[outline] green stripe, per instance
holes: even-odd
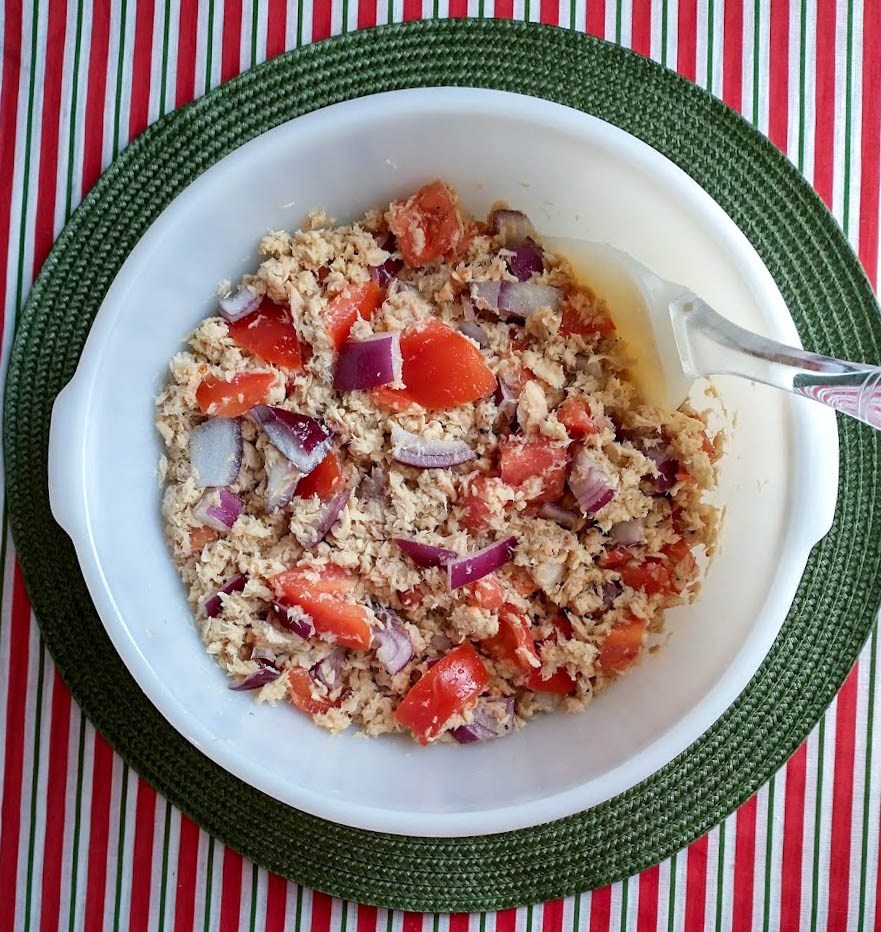
[[[77,770],[74,816],[74,828],[72,844],[69,908],[69,932],[75,932],[76,909],[78,904],[77,887],[78,875],[79,845],[81,825],[81,815],[83,780],[83,766],[86,724],[85,716],[80,710],[79,719],[80,729],[78,747]]]
[[[532,905],[527,906],[525,929],[525,932],[531,932],[532,928],[533,913],[533,909]]]
[[[622,43],[622,0],[616,0],[616,13],[615,36],[615,40],[616,44],[621,45]]]
[[[125,842],[128,779],[129,771],[128,765],[123,761],[121,791],[119,807],[117,851],[116,862],[115,896],[113,926],[114,930],[120,930],[120,916],[122,889],[123,865]]]
[[[297,8],[298,12],[297,21],[296,47],[300,48],[303,42],[303,0],[297,0]],[[391,5],[391,0],[388,1]]]
[[[204,90],[206,93],[211,87],[211,77],[213,42],[214,14],[214,0],[209,0],[208,9],[208,18],[206,32],[206,60]]]
[[[256,863],[251,862],[251,897],[249,921],[249,932],[255,932],[256,928],[257,894],[258,890],[258,869]]]
[[[570,0],[570,9],[569,13],[570,17],[570,22],[569,26],[570,30],[574,30],[576,27],[576,4],[575,0]],[[482,10],[483,8],[483,0],[480,0],[480,16],[483,16]]]
[[[576,895],[573,899],[573,913],[572,932],[579,932],[580,928],[580,916],[582,895]],[[482,928],[480,932],[484,932]]]
[[[438,932],[439,926],[439,916],[436,912],[433,916],[433,920],[432,925],[433,932]]]
[[[661,40],[661,64],[667,66],[667,49],[668,27],[668,0],[662,0]]]
[[[768,783],[768,794],[766,824],[765,865],[764,878],[763,930],[770,930],[770,897],[773,842],[774,808],[776,774]]]
[[[345,932],[347,924],[347,912],[348,904],[346,900],[343,900],[341,906],[340,920],[338,928],[341,932]]]
[[[806,94],[805,90],[806,82],[806,47],[807,39],[806,34],[807,0],[801,1],[800,25],[799,107],[799,132],[797,162],[797,166],[800,172],[804,174],[805,148],[805,104]]]
[[[121,99],[123,80],[124,57],[125,47],[125,31],[127,0],[122,0],[120,17],[119,40],[117,63],[115,102],[115,113],[113,139],[113,158],[115,159],[120,150],[120,131]]]
[[[707,15],[707,46],[706,69],[706,89],[711,92],[713,91],[713,85],[714,63],[713,59],[714,51],[714,0],[708,0]]]
[[[676,866],[677,856],[675,853],[669,860],[670,870],[670,874],[668,898],[668,905],[667,924],[668,932],[673,932],[675,925],[675,907],[676,885]]]
[[[251,50],[250,63],[251,67],[255,66],[257,62],[257,39],[259,28],[259,4],[258,0],[252,0],[251,42]]]
[[[295,932],[301,932],[302,910],[302,885],[297,885],[297,892],[295,912]]]
[[[847,34],[845,66],[846,70],[845,81],[845,126],[844,141],[845,145],[844,162],[843,216],[843,226],[845,233],[849,237],[849,213],[851,146],[851,114],[852,92],[852,60],[853,4],[852,0],[848,0],[847,9]]]
[[[725,851],[726,829],[726,821],[723,820],[718,827],[717,875],[716,884],[717,897],[716,900],[715,927],[718,932],[722,930],[723,909],[725,896]]]
[[[208,836],[208,850],[205,877],[205,900],[203,916],[203,928],[204,932],[210,932],[211,926],[211,898],[213,875],[214,847],[214,837]]]
[[[628,906],[628,878],[624,878],[621,882],[621,896],[619,912],[620,916],[620,926],[621,932],[627,932],[628,924],[627,918]]]
[[[864,926],[865,911],[870,908],[866,898],[866,893],[868,866],[868,849],[869,817],[871,801],[872,764],[873,756],[873,729],[876,662],[878,633],[877,624],[872,633],[870,651],[867,716],[866,723],[866,738],[861,851],[861,860],[858,903],[860,907],[857,932],[863,932]]]
[[[386,932],[392,932],[393,924],[393,913],[390,909],[387,914]]]
[[[167,75],[169,35],[171,12],[170,0],[165,0],[164,13],[162,62],[160,80],[159,109],[159,117],[164,116],[166,109]]]
[[[28,849],[26,873],[25,914],[24,931],[29,932],[30,924],[34,855],[34,847],[36,831],[36,812],[37,806],[40,757],[40,742],[42,715],[45,657],[45,647],[41,637],[39,644],[38,666],[38,677],[37,681],[35,719],[29,819]]]
[[[69,138],[68,143],[68,162],[65,207],[65,220],[69,217],[72,211],[73,168],[76,136],[76,121],[79,80],[79,65],[81,49],[83,8],[81,0],[77,6],[77,11],[74,53],[74,63],[72,77]]]
[[[486,928],[486,912],[481,912],[479,916],[479,932],[485,932]]]
[[[167,880],[171,815],[172,809],[171,805],[163,798],[165,805],[165,812],[161,869],[159,912],[158,930],[161,932],[164,928],[164,922],[167,893]]]
[[[759,83],[760,61],[761,5],[761,0],[754,0],[754,25],[753,48],[753,90],[752,113],[752,122],[754,126],[758,127],[759,123]]]
[[[820,829],[822,817],[823,762],[825,739],[825,713],[819,724],[817,762],[816,793],[814,823],[813,858],[813,873],[811,891],[811,915],[810,928],[811,932],[816,932],[818,915],[818,895],[820,855]]]

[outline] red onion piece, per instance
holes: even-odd
[[[343,684],[341,667],[345,654],[344,648],[336,647],[328,655],[311,668],[310,673],[315,680],[322,685],[331,693],[340,689]]]
[[[373,635],[376,646],[375,654],[377,659],[386,669],[391,676],[400,672],[411,661],[413,654],[413,648],[411,639],[402,621],[397,614],[387,607],[374,604],[374,613],[382,625],[382,629],[374,629]]]
[[[281,408],[262,405],[255,405],[248,414],[262,430],[280,453],[287,458],[302,475],[307,475],[322,461],[331,448],[333,441],[332,433],[317,419]]]
[[[267,481],[264,496],[264,506],[267,513],[271,513],[287,505],[291,501],[301,474],[286,460],[278,460],[275,464],[267,469]]]
[[[286,606],[278,602],[273,602],[271,618],[280,625],[305,639],[314,635],[315,631],[311,618],[295,609],[290,609]]]
[[[474,710],[472,722],[450,730],[450,734],[461,744],[473,743],[500,737],[510,733],[514,726],[515,701],[513,696],[503,698],[481,698]]]
[[[432,636],[431,641],[432,646],[436,649],[445,652],[454,646],[454,642],[446,635],[442,633],[438,633]]]
[[[240,422],[238,418],[213,417],[194,427],[190,435],[188,452],[192,469],[196,475],[195,484],[199,487],[220,487],[230,485],[235,482],[238,477],[242,462],[243,446]]]
[[[247,581],[247,575],[240,575],[228,582],[215,594],[205,601],[203,605],[203,610],[206,616],[211,617],[215,617],[221,613],[223,605],[222,595],[226,595],[243,590]]]
[[[507,257],[507,264],[510,271],[521,282],[528,281],[533,274],[540,274],[543,270],[543,250],[531,240],[526,243],[514,249],[511,255]]]
[[[500,377],[497,381],[497,388],[494,395],[494,399],[498,409],[497,418],[502,420],[503,423],[513,423],[517,415],[517,397],[511,388]]]
[[[268,648],[259,646],[252,647],[251,656],[251,660],[266,660],[274,664],[276,661],[276,656],[275,652]]]
[[[234,691],[242,691],[255,689],[275,680],[281,675],[281,672],[271,661],[257,658],[258,670],[252,673],[236,683],[227,688]]]
[[[225,532],[231,528],[244,508],[244,504],[240,498],[226,489],[210,489],[204,493],[194,510],[194,517],[206,525],[221,532]]]
[[[464,441],[456,440],[426,440],[395,425],[392,429],[391,436],[393,457],[398,462],[418,468],[447,468],[467,462],[476,458],[476,455]]]
[[[465,322],[473,322],[476,318],[476,312],[474,304],[470,297],[462,294],[461,301],[463,316]]]
[[[236,292],[219,300],[219,313],[228,323],[234,323],[256,310],[261,302],[262,298],[247,286],[240,286]]]
[[[403,267],[403,261],[391,255],[382,265],[370,267],[368,271],[371,279],[378,284],[383,287],[387,286],[390,281],[395,278]]]
[[[611,608],[615,600],[622,593],[622,588],[620,583],[611,581],[603,584],[601,591],[603,601],[602,610],[607,610]]]
[[[395,382],[400,378],[402,369],[402,360],[399,331],[376,334],[364,340],[346,340],[339,352],[333,386],[336,391],[348,391],[366,389]]]
[[[441,566],[458,555],[454,552],[447,549],[427,544],[412,539],[392,538],[393,542],[419,566],[426,567]]]
[[[351,490],[344,490],[331,499],[318,524],[315,531],[315,537],[310,546],[314,547],[321,542],[336,522],[348,502],[351,495]]]
[[[655,478],[655,487],[658,492],[666,492],[676,484],[679,465],[678,461],[672,457],[656,464],[658,470],[660,475]]]
[[[525,318],[536,311],[548,307],[553,311],[558,311],[562,304],[562,293],[560,289],[553,286],[528,281],[506,282],[501,283],[498,304],[499,310],[510,316]]]
[[[642,433],[620,430],[621,439],[629,442],[645,456],[653,462],[658,471],[659,475],[652,477],[657,492],[666,492],[675,485],[679,464],[666,440],[659,432]]]
[[[480,308],[497,311],[499,304],[499,296],[501,288],[501,283],[496,281],[481,281],[472,283],[471,288],[471,300]]]
[[[493,572],[510,560],[513,555],[516,543],[516,538],[511,536],[488,546],[474,553],[453,559],[447,563],[448,577],[448,585],[451,590],[474,582]]]
[[[596,463],[593,459],[590,451],[586,448],[582,447],[576,455],[568,479],[569,486],[576,498],[583,513],[587,515],[593,515],[612,500],[617,493],[615,488],[610,485],[609,480],[605,473]]]
[[[580,515],[555,503],[547,502],[542,504],[539,512],[539,516],[548,520],[554,521],[561,526],[570,530],[574,530],[582,519]]]
[[[505,209],[498,209],[491,212],[489,222],[493,232],[501,236],[506,246],[513,247],[522,245],[535,231],[528,217],[520,211]]]
[[[357,492],[358,498],[367,501],[373,501],[384,502],[387,498],[387,477],[385,471],[379,466],[373,466],[370,471],[363,476],[358,486]]]
[[[485,330],[480,324],[473,320],[466,321],[459,325],[459,331],[466,336],[474,340],[483,350],[489,346],[489,337]]]
[[[624,546],[630,546],[642,542],[644,538],[644,519],[640,518],[633,518],[633,519],[615,524],[610,530],[610,537],[617,544]]]

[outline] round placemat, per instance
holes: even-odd
[[[557,28],[497,21],[448,20],[387,27],[333,39],[274,59],[159,121],[131,144],[109,168],[67,225],[44,265],[20,318],[6,387],[4,436],[9,513],[18,556],[43,636],[70,690],[95,725],[135,770],[215,837],[262,865],[313,888],[354,900],[413,910],[475,911],[545,900],[617,881],[669,856],[722,820],[781,767],[833,699],[870,631],[881,596],[881,509],[878,496],[879,434],[846,419],[839,420],[841,463],[839,498],[832,530],[814,550],[784,626],[764,664],[741,696],[710,730],[669,765],[626,793],[576,816],[515,833],[462,839],[421,839],[373,833],[335,825],[287,807],[240,782],[198,752],[166,722],[143,695],[114,651],[88,596],[70,541],[50,517],[47,486],[47,444],[52,400],[72,375],[95,313],[126,255],[171,199],[213,163],[250,138],[307,111],[366,94],[414,86],[453,85],[497,88],[544,97],[596,115],[641,138],[681,166],[730,214],[760,254],[784,294],[805,346],[820,352],[874,363],[881,361],[881,322],[869,283],[839,228],[809,186],[779,152],[744,120],[711,96],[654,63],[596,39]]]

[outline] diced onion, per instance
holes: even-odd
[[[194,481],[198,487],[221,487],[233,484],[238,477],[242,462],[243,446],[240,421],[236,418],[212,417],[192,429],[190,436],[188,452],[192,469],[195,474]]]
[[[553,521],[565,528],[572,530],[576,529],[580,522],[583,520],[580,515],[553,502],[546,502],[541,505],[539,512],[540,517]]]
[[[275,680],[281,675],[281,671],[271,661],[258,658],[256,661],[258,665],[257,670],[236,683],[229,686],[229,689],[235,691],[242,691],[255,689]]]
[[[311,618],[296,609],[292,609],[278,602],[273,602],[271,618],[283,627],[295,633],[306,640],[316,632]]]
[[[393,542],[418,565],[425,567],[440,566],[457,556],[456,552],[447,549],[423,543],[412,539],[400,538],[394,538]]]
[[[509,733],[513,730],[515,717],[515,701],[513,696],[502,698],[481,698],[474,710],[471,723],[451,729],[450,733],[458,743],[464,744],[493,739]]]
[[[239,575],[228,582],[215,594],[205,601],[203,608],[205,615],[209,617],[215,617],[222,611],[223,603],[222,596],[243,590],[247,581],[247,575]]]
[[[531,240],[523,245],[515,248],[507,258],[508,267],[512,274],[521,282],[528,281],[533,274],[540,274],[543,270],[543,250]]]
[[[333,444],[333,436],[323,423],[317,419],[281,408],[262,405],[255,405],[248,414],[262,430],[273,445],[303,475],[309,474],[324,458]]]
[[[547,307],[554,311],[558,311],[562,304],[562,291],[556,287],[535,282],[522,281],[510,282],[501,283],[498,302],[499,310],[510,316],[524,318],[541,309]]]
[[[261,302],[261,297],[248,286],[240,286],[236,292],[219,300],[219,314],[228,322],[233,323],[256,311]]]
[[[244,504],[240,498],[226,489],[210,489],[204,493],[194,510],[194,517],[206,525],[221,532],[229,530],[244,509]]]
[[[340,689],[343,685],[341,669],[342,662],[345,656],[345,649],[336,646],[325,658],[314,664],[310,671],[313,678],[331,693]]]
[[[471,321],[466,321],[459,325],[459,331],[473,340],[483,349],[489,347],[489,338],[484,328],[477,322],[473,320]]]
[[[516,538],[511,536],[488,546],[474,553],[465,556],[452,559],[447,563],[448,577],[448,585],[451,590],[474,582],[495,571],[511,559],[513,555],[516,543]]]
[[[280,459],[267,469],[267,481],[264,496],[264,506],[267,513],[271,513],[285,506],[291,501],[301,474],[295,469],[289,461]]]
[[[610,537],[617,544],[624,546],[628,546],[640,543],[644,538],[644,519],[640,518],[633,518],[633,519],[615,524],[610,530]]]
[[[617,493],[615,488],[611,485],[606,474],[593,458],[591,452],[583,446],[577,453],[568,477],[569,486],[576,498],[583,513],[587,515],[593,515],[612,500]]]
[[[364,340],[347,340],[340,349],[335,372],[333,386],[336,391],[347,391],[367,389],[391,383],[400,379],[402,370],[402,356],[400,346],[400,333],[396,331],[376,334]]]
[[[529,219],[523,212],[509,209],[496,209],[490,214],[489,223],[494,233],[501,236],[505,246],[512,247],[522,245],[530,236],[534,235],[535,231]]]
[[[321,517],[315,531],[315,537],[312,542],[311,547],[317,546],[324,538],[336,522],[348,502],[351,495],[351,490],[344,490],[336,495],[331,499]]]
[[[464,441],[456,440],[426,440],[395,425],[391,434],[393,458],[398,462],[418,468],[447,468],[467,462],[476,458],[476,455]]]
[[[373,631],[373,640],[376,645],[375,654],[391,676],[400,672],[410,661],[413,655],[412,641],[401,619],[389,608],[374,604],[374,613],[383,626]]]

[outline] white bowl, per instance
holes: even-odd
[[[785,618],[811,547],[830,527],[837,491],[838,447],[834,414],[810,402],[730,378],[717,381],[729,412],[738,412],[723,465],[718,501],[728,506],[719,551],[696,605],[669,612],[670,642],[577,716],[543,716],[512,737],[482,745],[422,749],[401,736],[367,740],[348,734],[334,738],[287,705],[271,709],[233,691],[202,646],[162,536],[153,399],[186,332],[215,308],[215,286],[256,266],[255,243],[267,229],[293,228],[315,206],[345,220],[440,176],[454,184],[467,207],[480,216],[498,198],[524,209],[544,233],[604,241],[630,252],[666,278],[688,285],[733,321],[795,345],[797,332],[772,278],[747,240],[718,205],[681,170],[642,142],[597,119],[543,100],[485,90],[428,89],[402,91],[340,104],[280,126],[236,150],[190,185],[153,224],[121,268],[96,318],[74,378],[58,397],[53,414],[49,455],[52,513],[73,539],[92,598],[113,643],[142,689],[169,721],[201,751],[246,782],[288,804],[334,821],[369,829],[428,836],[491,833],[533,825],[582,810],[618,794],[671,761],[717,719],[754,675]]]

